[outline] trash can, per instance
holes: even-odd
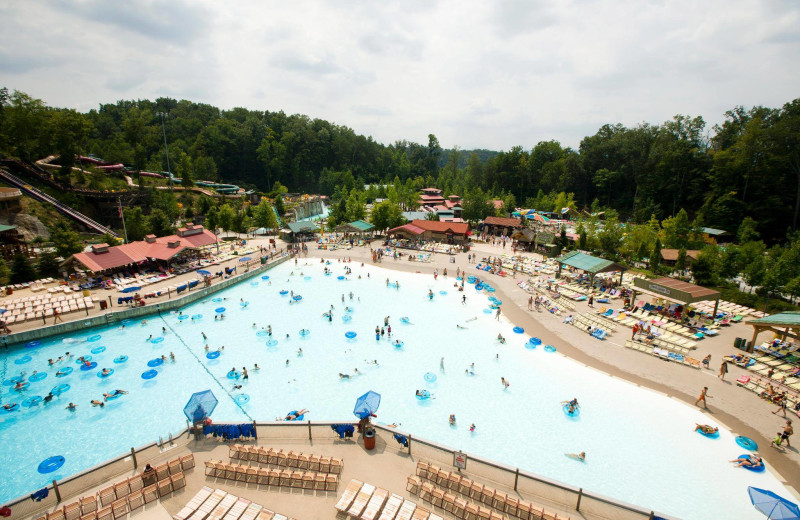
[[[261,258],[261,265],[263,265],[267,263],[268,259],[268,257],[264,256],[262,257]]]
[[[736,337],[734,343],[734,347],[738,349],[741,349],[742,342],[742,338],[740,338]]]
[[[363,435],[364,442],[364,446],[366,450],[372,450],[375,448],[376,436],[375,430],[371,428],[366,429]]]

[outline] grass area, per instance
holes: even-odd
[[[58,221],[65,219],[52,205],[44,203],[27,196],[24,196],[19,200],[22,208],[22,213],[37,217],[48,229]]]

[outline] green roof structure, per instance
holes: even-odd
[[[286,225],[293,234],[302,233],[315,233],[318,229],[318,225],[312,222],[305,221],[301,222],[291,222]]]
[[[796,327],[800,327],[800,311],[788,311],[753,320],[747,321],[748,324],[770,325]]]
[[[374,230],[374,226],[370,223],[361,220],[357,220],[349,223],[342,224],[336,227],[336,232],[357,233],[365,233],[370,232]]]
[[[800,342],[800,312],[796,311],[787,311],[756,319],[747,321],[746,324],[751,325],[754,330],[751,342],[748,346],[748,351],[752,352],[758,336],[761,332],[768,331],[772,332],[784,338],[788,337]]]
[[[0,224],[0,233],[7,231],[13,230],[17,228],[17,226],[10,225],[6,225]]]
[[[604,259],[576,251],[572,251],[556,259],[560,266],[565,265],[590,273],[593,275],[604,272],[614,272],[627,270],[625,267],[612,261]]]

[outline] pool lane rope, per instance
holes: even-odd
[[[236,399],[234,395],[225,388],[222,384],[210,371],[207,367],[191,349],[183,339],[164,318],[162,315],[158,315],[165,325],[177,338],[189,353],[208,374],[211,378],[228,397],[233,401],[234,405],[240,409],[242,413],[252,421],[254,420],[244,409],[240,403]]]

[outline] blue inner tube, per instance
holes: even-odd
[[[545,352],[550,352],[548,353],[556,352],[556,347],[551,345],[546,345],[544,348]]]
[[[263,280],[268,280],[271,278],[267,275],[265,275],[260,278]]]
[[[160,343],[164,341],[164,337],[156,337],[149,341],[153,344],[157,344]]]
[[[141,378],[147,380],[154,378],[158,375],[157,371],[153,369],[151,369],[141,374]]]
[[[349,331],[345,333],[345,335],[348,339],[352,339],[356,337],[357,335],[357,333],[353,331]]]
[[[114,369],[110,369],[108,373],[107,374],[103,374],[103,372],[101,371],[97,373],[97,376],[101,378],[105,378],[110,376],[114,373]]]
[[[753,472],[763,472],[765,469],[765,465],[762,458],[762,461],[760,465],[756,467],[748,466],[747,465],[741,466],[743,468]],[[750,456],[747,454],[742,454],[738,457],[740,458]]]
[[[105,398],[105,400],[113,400],[118,398],[121,397],[122,394],[118,393],[114,393]]]
[[[431,396],[430,392],[426,391],[428,390],[423,390],[421,394],[422,395],[417,394],[415,395],[417,399],[421,401],[424,400],[429,399]]]
[[[119,364],[124,363],[129,359],[127,355],[123,355],[114,359],[113,362]]]
[[[520,334],[524,333],[524,329],[521,327],[517,326],[513,328],[513,332],[519,334]]]
[[[401,323],[409,323],[409,318],[404,316],[405,317],[401,317],[400,320]]]
[[[492,301],[495,306],[500,306],[504,303],[500,300],[496,299]]]
[[[151,367],[156,367],[162,365],[164,361],[160,358],[155,358],[147,362],[147,366],[153,368]]]
[[[248,306],[249,305],[249,301],[243,301],[245,302],[240,302],[240,306],[243,307],[243,308]]]
[[[16,383],[23,380],[23,376],[19,375],[21,376],[15,376],[11,378],[4,381],[4,384],[9,385],[7,386],[12,386]]]
[[[537,348],[537,345],[529,342],[525,344],[525,348],[528,349],[533,350]]]
[[[433,373],[431,372],[427,372],[424,376],[425,381],[430,382],[434,382],[437,380],[437,376]]]
[[[479,291],[483,290],[483,288],[484,288],[482,284],[476,284],[475,287],[476,290]]]
[[[719,436],[719,431],[717,430],[716,432],[712,433],[706,433],[701,430],[696,430],[697,432],[698,433],[706,437],[711,438],[718,438]]]
[[[101,346],[93,349],[91,351],[92,354],[98,354],[103,352],[107,349],[106,348],[105,346]]]
[[[278,343],[279,342],[275,339],[271,339],[265,344],[269,347],[273,347],[277,345]]]
[[[535,346],[541,345],[542,341],[540,338],[536,337],[532,337],[529,339],[529,343]]]
[[[132,319],[124,319],[126,320],[122,320],[121,324],[126,326],[131,324],[135,321]]]
[[[325,272],[324,275],[327,276],[331,276],[332,273],[330,272]]]
[[[38,404],[42,401],[42,397],[37,395],[35,396],[31,396],[22,401],[22,406],[28,408],[29,408]]]
[[[242,375],[237,371],[229,371],[227,374],[227,378],[230,379],[237,379]]]
[[[27,389],[30,385],[31,384],[27,381],[23,381],[25,382],[21,382],[21,387],[14,389],[20,390]]]
[[[300,295],[295,295],[293,298],[294,301],[298,301],[302,300],[302,296]]]
[[[283,296],[285,296],[290,291],[285,290],[281,290],[279,294]]]
[[[223,299],[219,297],[215,298],[214,297],[211,301],[215,303],[218,303],[223,301]]]
[[[354,308],[350,307],[346,307],[345,310],[346,313],[351,314],[354,312]]]
[[[35,340],[27,343],[25,344],[26,348],[35,348],[41,345],[41,342],[37,340]]]
[[[268,335],[268,331],[264,330],[260,330],[255,334],[259,337],[263,337]]]
[[[181,321],[188,319],[189,319],[189,316],[187,315],[181,315],[177,318]]]
[[[738,436],[734,439],[738,445],[746,449],[753,451],[758,451],[758,444],[753,440],[747,437],[743,436]]]
[[[492,293],[496,291],[497,290],[493,287],[489,286],[486,287],[487,292],[492,292]]]
[[[250,398],[248,394],[237,394],[234,399],[237,404],[245,404],[249,402]]]
[[[290,420],[293,421],[298,421],[303,420],[304,416],[304,414]],[[290,411],[288,415],[292,415],[297,413],[297,410],[292,410],[294,411]]]
[[[565,415],[570,418],[577,418],[580,414],[580,408],[576,407],[572,413],[569,412],[569,406],[568,404],[564,404],[563,406],[562,404],[562,409]]]
[[[258,286],[259,284],[259,282],[257,281],[254,281],[250,282],[250,285],[253,286]]]
[[[63,377],[73,372],[73,368],[71,367],[65,367],[61,369],[56,373],[56,377]]]
[[[219,357],[220,356],[220,352],[218,351],[207,352],[206,357],[209,359],[215,359]]]
[[[395,341],[395,342],[391,344],[396,348],[401,348],[404,346],[404,342],[402,341]]]
[[[304,280],[307,281],[311,280],[311,276],[304,276]]]
[[[302,329],[299,331],[299,335],[304,336],[306,336],[310,334],[310,330],[308,329]]]
[[[55,471],[62,467],[65,462],[65,458],[62,456],[53,456],[44,460],[39,464],[38,468],[38,472],[42,474],[50,473]]]
[[[224,307],[219,307],[215,309],[216,314],[217,313],[221,313],[225,312],[226,308]]]
[[[80,368],[81,371],[87,371],[92,370],[97,367],[97,363],[93,361],[88,365],[83,364]]]
[[[29,381],[34,382],[40,381],[46,378],[47,377],[47,373],[43,372],[39,372],[30,376]],[[72,371],[72,367],[65,367],[67,368],[71,371]]]
[[[101,335],[97,334],[89,337],[86,341],[89,342],[95,342],[101,339]]]
[[[345,280],[345,276],[341,275],[339,276],[337,276],[337,280]]]
[[[490,313],[494,312],[492,308],[484,308],[483,311],[486,314],[492,314]]]
[[[66,384],[60,384],[55,387],[50,391],[55,395],[59,395],[71,389],[70,385],[65,383]]]
[[[19,410],[20,407],[18,403],[14,403],[14,404],[11,408],[7,410],[4,408],[0,407],[0,413],[8,413]]]
[[[439,292],[440,295],[447,295],[447,291],[441,290]]]
[[[352,320],[352,316],[346,314],[342,316],[342,321],[345,322],[349,322]]]
[[[91,361],[92,357],[93,356],[86,355],[88,356],[83,356],[84,360],[84,361],[78,360],[76,360],[76,364],[81,365],[85,361]]]
[[[194,320],[202,319],[203,315],[201,314],[195,314],[194,316],[193,314],[191,318]]]
[[[31,361],[32,357],[29,355],[25,355],[15,360],[14,362],[16,365],[20,365],[25,364]]]

